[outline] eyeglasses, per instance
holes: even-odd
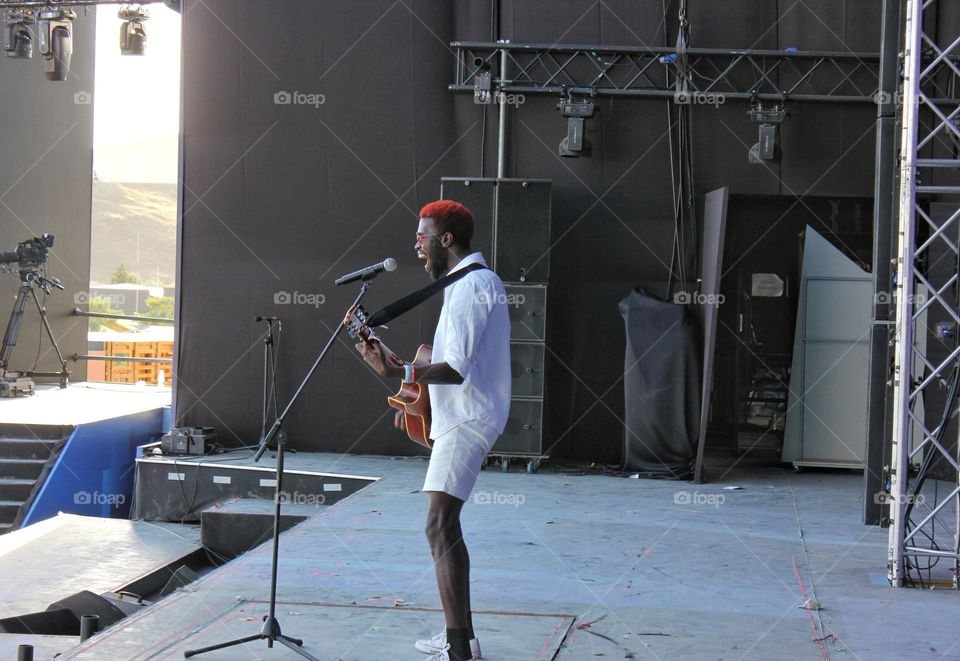
[[[442,234],[438,233],[419,233],[419,231],[416,235],[417,244],[422,246],[424,244],[427,237],[442,236]]]

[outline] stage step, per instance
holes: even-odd
[[[23,504],[22,501],[12,500],[0,500],[0,520],[8,521],[12,521],[16,515],[21,505]]]
[[[141,457],[137,459],[134,502],[131,518],[150,521],[198,522],[203,511],[220,504],[240,499],[272,502],[276,486],[275,468],[252,462],[249,452],[232,451],[213,457]],[[294,454],[285,467],[282,487],[290,505],[332,505],[375,481],[373,477],[355,476],[300,469],[293,467],[311,462],[306,453]]]
[[[204,547],[224,559],[232,559],[272,538],[275,505],[273,501],[260,499],[240,499],[214,505],[201,512],[201,541]],[[318,504],[293,503],[282,503],[280,522],[281,533],[298,524],[322,510],[326,506]]]
[[[6,458],[23,459],[48,459],[56,447],[59,442],[58,440],[45,440],[30,438],[0,438],[0,457]]]
[[[21,502],[25,502],[29,496],[31,491],[36,483],[36,479],[0,478],[0,500],[11,500]]]
[[[47,459],[26,459],[0,458],[0,478],[22,478],[37,479],[40,475]]]
[[[39,491],[38,486],[45,478],[47,466],[52,465],[73,429],[71,426],[53,425],[0,424],[0,534],[16,529],[29,509],[34,495]]]

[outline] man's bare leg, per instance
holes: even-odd
[[[444,613],[451,659],[470,659],[469,640],[472,635],[469,608],[469,558],[462,536],[460,517],[463,501],[443,492],[428,492],[429,500],[426,528],[426,534],[434,561],[437,582]]]

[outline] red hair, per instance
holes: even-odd
[[[473,215],[463,204],[450,200],[439,200],[428,204],[421,209],[419,214],[420,218],[433,218],[439,233],[452,233],[455,244],[464,248],[468,248],[473,235],[474,221]]]

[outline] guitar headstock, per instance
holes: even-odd
[[[368,341],[374,338],[372,332],[367,326],[369,315],[361,305],[357,305],[348,312],[344,320],[344,324],[348,330],[348,334],[353,338],[359,338],[365,341]]]

